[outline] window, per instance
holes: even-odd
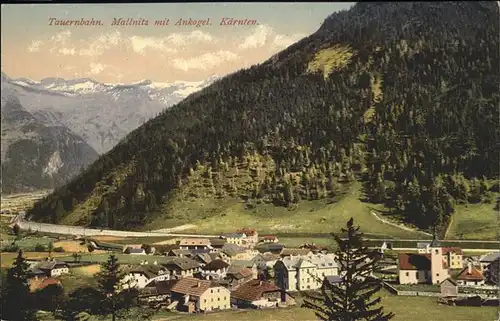
[[[211,289],[211,293],[213,293],[213,289]]]
[[[220,301],[220,297],[218,297],[217,300]]]
[[[417,270],[416,275],[417,280],[419,278],[419,274]]]
[[[439,277],[439,273],[436,273],[436,277]]]
[[[206,301],[208,300],[204,299],[204,303],[208,302]]]
[[[435,252],[437,255],[439,253],[438,249],[436,249]]]
[[[408,276],[409,276],[409,272],[406,272],[405,275]]]

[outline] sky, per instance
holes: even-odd
[[[336,11],[347,9],[354,3],[328,3],[155,3],[145,4],[3,4],[1,12],[1,69],[11,78],[27,78],[38,81],[48,77],[59,77],[67,79],[82,78],[91,78],[104,83],[131,83],[149,79],[156,82],[189,81],[199,81],[214,75],[224,75],[263,61],[304,37],[316,31],[327,16]],[[205,25],[175,25],[181,19],[203,20]],[[68,25],[70,20],[83,21],[94,21],[94,25]],[[123,25],[117,20],[121,18],[122,23],[133,20],[143,25]],[[231,19],[247,22],[239,25],[230,25]],[[169,25],[155,25],[155,21],[164,21],[168,19]]]

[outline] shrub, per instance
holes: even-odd
[[[37,243],[34,248],[34,251],[37,252],[44,252],[46,251],[45,246],[41,245],[42,244]]]
[[[3,248],[2,252],[18,252],[19,250],[19,246],[16,244],[10,244]]]
[[[60,253],[65,252],[64,248],[62,247],[56,247],[52,250],[55,252],[59,252]]]

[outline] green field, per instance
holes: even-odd
[[[451,306],[437,305],[437,298],[426,297],[394,296],[383,290],[381,297],[385,310],[395,313],[395,317],[391,321],[491,321],[496,320],[496,307],[471,307]],[[264,321],[309,321],[318,320],[315,316],[313,311],[300,307],[300,298],[297,306],[289,308],[258,310],[240,310],[203,314],[194,314],[176,313],[164,311],[159,311],[152,319],[156,321],[165,321],[169,320],[184,321]],[[111,318],[101,319],[92,317],[88,320],[111,320]],[[55,320],[48,316],[47,320]],[[129,318],[130,321],[135,319]]]
[[[145,226],[142,230],[151,230],[165,228],[170,228],[186,224],[193,224],[197,227],[182,232],[204,233],[213,234],[231,232],[238,228],[245,227],[253,227],[258,229],[259,234],[288,233],[292,232],[309,233],[323,233],[338,232],[352,216],[355,220],[355,224],[359,224],[364,232],[379,237],[413,238],[417,239],[429,237],[417,232],[408,231],[380,222],[370,212],[375,210],[374,205],[360,201],[362,194],[359,183],[355,183],[350,187],[348,193],[332,204],[326,200],[310,201],[301,201],[294,210],[263,203],[258,204],[252,209],[245,209],[245,203],[234,198],[217,199],[200,197],[196,199],[186,200],[177,196],[163,212],[156,214],[157,218]]]
[[[451,239],[476,239],[493,240],[497,239],[497,230],[500,229],[498,216],[499,212],[494,210],[494,204],[483,204],[461,205],[457,207],[447,232],[446,238]]]

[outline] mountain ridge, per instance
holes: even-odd
[[[173,200],[178,197],[183,202],[194,202],[201,198],[220,201],[239,200],[251,211],[265,204],[292,209],[303,200],[338,200],[354,183],[363,183],[364,202],[383,205],[393,213],[422,228],[445,227],[453,213],[455,204],[491,201],[498,191],[498,155],[491,151],[499,145],[498,104],[499,67],[498,40],[498,5],[483,2],[486,13],[471,5],[463,5],[458,13],[456,3],[428,4],[363,3],[329,17],[317,32],[303,39],[262,63],[229,75],[166,110],[129,134],[124,139],[77,178],[36,204],[29,214],[37,220],[87,225],[131,228],[149,224],[154,219],[171,219],[177,216]],[[403,20],[412,12],[412,27],[404,29]],[[322,223],[335,221],[335,213],[321,218]],[[214,212],[205,214],[223,218],[224,212]],[[395,33],[384,34],[391,26],[396,28]],[[470,19],[462,19],[463,13],[470,15]],[[465,22],[457,27],[454,23],[461,20]],[[361,19],[368,13],[372,19]]]

